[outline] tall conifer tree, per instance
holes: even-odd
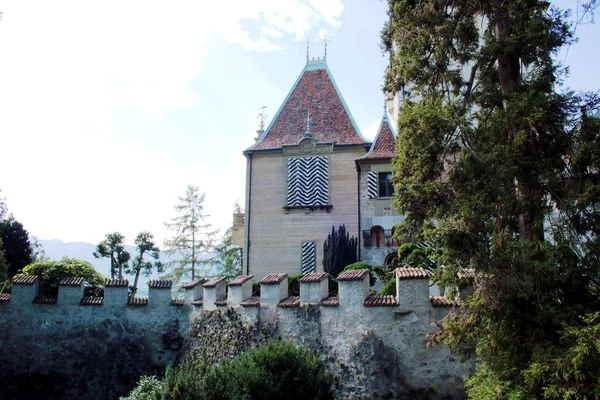
[[[559,50],[574,41],[572,28],[566,21],[567,15],[541,0],[390,0],[390,19],[382,33],[383,43],[392,56],[384,87],[390,93],[400,93],[397,157],[394,163],[395,204],[408,218],[396,229],[401,239],[412,238],[429,241],[441,250],[436,278],[447,287],[458,284],[456,276],[464,269],[475,269],[475,291],[439,325],[441,330],[433,337],[465,355],[478,354],[477,374],[467,382],[470,396],[477,399],[598,398],[600,390],[596,367],[600,361],[600,305],[599,297],[600,271],[600,127],[598,95],[558,90],[566,71],[554,61]]]

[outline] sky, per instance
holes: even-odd
[[[306,42],[310,42],[310,57],[323,57],[323,37],[328,38],[327,63],[364,137],[374,138],[383,111],[382,76],[388,61],[380,46],[379,34],[386,19],[387,2],[380,0],[310,0],[166,1],[0,0],[0,196],[5,198],[10,212],[37,238],[98,243],[108,232],[121,231],[129,244],[141,230],[153,232],[159,243],[170,235],[163,224],[176,215],[172,208],[190,183],[206,194],[204,207],[213,226],[224,231],[231,223],[235,201],[244,204],[245,159],[241,152],[255,141],[260,106],[265,105],[269,123],[306,63]],[[600,23],[577,26],[579,42],[557,57],[571,70],[566,85],[577,90],[600,89],[599,60]],[[553,1],[562,8],[574,6],[574,0]]]

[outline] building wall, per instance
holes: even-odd
[[[365,153],[364,148],[336,149],[328,155],[329,159],[329,198],[333,208],[329,211],[318,209],[313,210],[303,209],[285,210],[287,194],[287,161],[289,156],[283,154],[255,153],[251,156],[251,187],[249,195],[250,204],[247,203],[247,229],[249,242],[245,247],[245,252],[249,247],[249,258],[246,264],[249,268],[249,273],[259,279],[276,270],[293,275],[301,273],[301,244],[306,241],[315,241],[317,253],[317,271],[322,271],[323,244],[332,227],[344,224],[351,235],[358,236],[358,198],[357,173],[354,160]]]
[[[392,203],[392,198],[369,198],[368,193],[368,173],[372,171],[377,172],[392,172],[392,166],[390,162],[374,161],[371,162],[363,161],[359,163],[361,168],[360,175],[360,208],[361,214],[360,223],[361,236],[360,234],[361,260],[368,262],[373,265],[383,265],[387,256],[391,253],[395,253],[398,249],[398,245],[383,246],[379,247],[371,246],[366,247],[363,238],[363,231],[369,231],[374,226],[381,226],[389,236],[393,227],[398,223],[402,221],[403,217],[399,215]]]

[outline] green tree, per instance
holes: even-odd
[[[97,245],[96,250],[93,254],[95,258],[110,258],[111,265],[110,268],[111,279],[114,279],[115,275],[121,280],[123,277],[123,270],[129,262],[131,257],[129,252],[125,248],[124,240],[125,236],[118,232],[105,234],[105,239]]]
[[[6,260],[4,253],[2,240],[0,238],[0,293],[5,293],[10,286],[10,282],[8,272],[9,268],[9,264]]]
[[[104,284],[105,277],[95,270],[90,262],[74,258],[64,257],[60,260],[56,261],[44,260],[35,262],[23,268],[21,275],[39,276],[42,280],[42,285],[40,289],[43,293],[56,295],[60,280],[66,277],[84,277],[87,286],[96,288]]]
[[[214,256],[210,258],[208,262],[210,266],[215,267],[215,274],[218,276],[225,276],[229,279],[238,276],[242,274],[242,249],[234,244],[233,245],[232,230],[230,227],[225,233],[220,243],[214,247]]]
[[[565,72],[553,59],[561,47],[574,41],[565,13],[540,0],[390,0],[390,19],[382,34],[383,43],[391,55],[391,64],[386,76],[385,90],[400,94],[397,154],[393,170],[397,198],[395,204],[407,217],[396,229],[404,239],[413,238],[432,243],[439,252],[438,264],[444,266],[438,278],[445,287],[457,287],[456,274],[466,268],[476,270],[476,284],[474,292],[440,324],[441,330],[431,340],[441,340],[465,356],[477,353],[478,370],[467,386],[472,398],[595,398],[600,390],[600,381],[588,378],[600,360],[597,351],[569,365],[569,373],[555,375],[554,370],[535,367],[552,365],[553,356],[578,352],[578,340],[566,340],[562,332],[581,331],[600,308],[597,298],[600,279],[600,206],[600,101],[596,95],[557,91]],[[562,389],[550,392],[551,382]]]
[[[164,268],[162,264],[159,260],[160,250],[155,244],[153,234],[146,232],[140,232],[135,239],[135,243],[137,254],[133,259],[132,262],[124,266],[124,272],[134,276],[133,286],[130,287],[131,291],[131,297],[135,297],[138,287],[139,277],[141,273],[149,277],[153,271],[162,272]]]
[[[169,255],[176,255],[179,259],[169,263],[173,269],[170,277],[177,283],[185,274],[190,273],[192,281],[196,276],[196,266],[207,263],[201,256],[207,253],[213,248],[216,231],[211,230],[211,224],[205,221],[208,215],[204,214],[204,204],[205,194],[200,193],[198,186],[189,185],[184,196],[179,198],[179,204],[173,207],[178,215],[164,225],[174,233],[173,237],[164,241],[165,252]]]
[[[8,218],[8,210],[6,205],[5,198],[1,197],[0,198],[0,222],[3,221],[7,218]],[[1,193],[1,189],[0,191]]]
[[[24,229],[22,224],[11,217],[0,222],[0,238],[2,241],[5,258],[9,266],[8,273],[10,279],[26,266],[32,262],[32,250],[29,238],[28,232]]]
[[[328,273],[335,278],[347,266],[356,262],[357,262],[358,241],[356,237],[352,236],[346,231],[345,224],[339,226],[337,230],[332,225],[332,230],[324,243],[323,248],[324,252],[323,259],[323,265],[324,271]]]

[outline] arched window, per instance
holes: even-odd
[[[394,270],[394,269],[399,267],[399,263],[398,254],[397,252],[394,252],[387,255],[384,262],[384,266],[389,270]]]
[[[374,226],[370,229],[371,241],[371,245],[378,248],[384,246],[385,246],[385,232],[384,230],[381,226],[378,225]]]

